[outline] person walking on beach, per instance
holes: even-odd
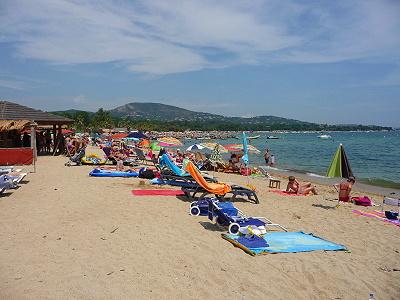
[[[346,181],[342,181],[341,183],[333,185],[338,192],[339,194],[339,203],[340,201],[345,202],[349,202],[350,200],[350,194],[353,186],[355,182],[355,178],[353,177],[349,177]]]
[[[264,157],[266,165],[269,165],[270,156],[269,149],[266,149],[266,151],[264,155]]]
[[[289,181],[287,185],[286,192],[289,193],[305,195],[309,194],[311,192],[315,195],[317,195],[318,194],[314,186],[313,187],[311,183],[305,183],[302,185],[298,182],[294,176],[289,176]]]

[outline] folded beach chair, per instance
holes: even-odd
[[[160,159],[160,170],[159,168],[160,174],[160,178],[163,180],[168,181],[171,186],[175,184],[178,186],[182,186],[182,182],[186,184],[183,186],[190,186],[194,187],[198,186],[196,180],[188,173],[184,170],[178,167],[170,158],[167,154],[163,154]],[[217,182],[217,180],[207,174],[202,174],[207,182]]]
[[[247,196],[249,200],[255,202],[256,204],[260,202],[259,201],[255,191],[251,189],[236,185],[230,185],[225,183],[219,182],[207,182],[198,169],[194,165],[193,163],[189,162],[186,165],[186,169],[189,174],[193,177],[198,185],[195,187],[182,187],[182,190],[189,199],[193,199],[197,193],[202,193],[200,199],[204,197],[209,194],[214,194],[218,198],[223,198],[227,193],[232,194],[231,200],[234,200],[236,196]]]
[[[208,217],[211,221],[215,221],[218,225],[223,226],[227,226],[230,234],[237,234],[241,233],[246,234],[265,234],[268,227],[273,227],[286,231],[288,230],[279,224],[271,222],[270,220],[264,217],[247,217],[244,213],[237,209],[236,208],[237,214],[231,214],[225,210],[225,211],[221,208],[218,202],[208,200],[209,207],[208,212]]]

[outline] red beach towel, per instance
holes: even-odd
[[[159,190],[132,190],[132,194],[136,196],[145,196],[143,195],[150,196],[177,196],[184,195],[184,193],[180,190],[174,190],[170,189],[170,190],[165,189],[161,189]]]
[[[280,195],[283,196],[305,196],[307,195],[300,194],[290,193],[285,191],[279,190],[272,190],[270,189],[269,191]]]

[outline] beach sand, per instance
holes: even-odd
[[[206,217],[193,217],[188,214],[189,202],[182,197],[132,196],[131,189],[152,187],[139,185],[140,178],[92,178],[87,175],[92,168],[88,166],[64,167],[65,157],[39,157],[36,173],[28,175],[21,187],[0,198],[0,299],[7,299],[284,299],[368,299],[369,293],[374,292],[377,299],[400,299],[400,228],[378,220],[354,215],[352,209],[370,210],[379,208],[361,208],[349,203],[335,209],[336,202],[324,200],[337,196],[330,187],[318,185],[320,195],[303,197],[288,197],[269,192],[267,180],[224,174],[215,174],[220,180],[256,186],[260,201],[258,205],[238,199],[234,204],[249,215],[265,216],[293,231],[309,232],[326,239],[347,246],[350,251],[322,251],[286,254],[277,254],[253,257],[220,238],[224,230],[210,223]],[[381,203],[382,197],[373,195],[374,202]],[[282,179],[282,188],[287,181]]]

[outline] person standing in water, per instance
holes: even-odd
[[[266,165],[269,165],[270,161],[270,156],[271,158],[269,151],[269,149],[266,149],[266,153],[265,151],[264,157]]]

